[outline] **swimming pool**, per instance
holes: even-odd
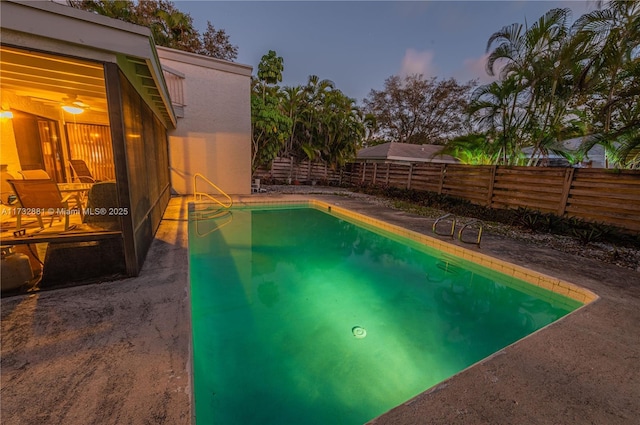
[[[331,206],[313,202],[308,204],[249,207],[222,213],[214,219],[202,220],[203,213],[192,213],[189,228],[195,413],[198,424],[341,424],[364,423],[495,352],[554,321],[589,301],[589,294],[563,282],[543,279],[534,273],[514,268],[508,276],[453,255],[425,245],[425,239],[435,246],[441,242]]]

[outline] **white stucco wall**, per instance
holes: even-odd
[[[184,74],[184,117],[178,118],[177,129],[169,131],[170,161],[172,188],[179,194],[193,194],[193,174],[200,173],[229,194],[247,194],[251,192],[251,129],[250,82],[252,67],[219,60],[166,48],[158,47],[158,55],[163,66]]]

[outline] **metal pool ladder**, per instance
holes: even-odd
[[[483,231],[484,223],[480,220],[475,219],[463,225],[458,234],[458,238],[461,242],[471,244],[476,244],[479,248],[481,240]],[[478,228],[477,239],[475,240],[467,240],[463,239],[463,233],[467,228],[471,228],[474,227]]]
[[[454,237],[456,222],[456,217],[453,213],[449,213],[442,216],[435,220],[433,224],[432,229],[433,233],[434,233],[441,236],[448,236],[452,238]],[[447,233],[439,233],[438,230],[438,223],[447,219],[451,220],[451,227],[449,232]]]
[[[480,246],[484,225],[484,223],[480,220],[475,219],[463,225],[458,232],[458,237],[459,241],[469,244],[474,244]],[[432,227],[433,234],[434,233],[441,236],[448,236],[452,238],[454,237],[457,220],[456,216],[452,213],[448,213],[435,220]],[[477,228],[477,238],[474,240],[467,240],[463,238],[463,234],[466,230],[474,228]],[[451,220],[451,228],[445,233],[439,230],[438,225],[441,221],[446,222],[447,220]]]
[[[224,208],[230,208],[233,204],[232,198],[216,185],[199,172],[194,175],[193,185],[193,189],[194,197],[195,201],[201,201],[204,197],[215,202]],[[222,201],[208,193],[198,191],[197,187],[198,177],[205,182],[211,187],[215,189],[223,198]]]

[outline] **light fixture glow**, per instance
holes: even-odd
[[[71,114],[75,115],[83,113],[87,109],[89,109],[89,105],[78,99],[76,95],[69,95],[67,98],[63,99],[62,108],[65,111]]]
[[[4,107],[0,112],[0,118],[11,119],[14,117],[13,112],[9,110],[5,110]]]
[[[65,111],[71,114],[78,115],[76,114],[80,114],[84,112],[84,108],[72,105],[63,105],[62,108]]]

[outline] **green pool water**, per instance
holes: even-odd
[[[450,258],[412,242],[342,220],[326,212],[311,208],[238,209],[213,220],[190,220],[189,231],[195,412],[197,424],[247,425],[252,424],[362,424],[493,353],[574,310],[582,304],[530,285],[526,291],[515,289],[514,279],[463,261]]]

